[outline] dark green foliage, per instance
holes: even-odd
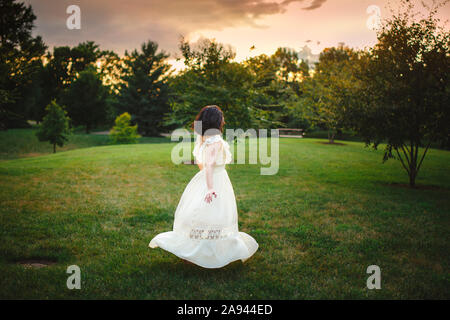
[[[74,125],[84,125],[87,133],[97,125],[105,121],[107,112],[107,107],[108,91],[103,85],[99,75],[92,67],[90,67],[80,73],[79,77],[71,84],[64,94],[63,100],[68,108],[68,113],[73,122]]]
[[[242,65],[232,62],[235,56],[234,50],[213,40],[201,39],[196,48],[183,39],[180,40],[180,49],[185,60],[186,69],[181,72],[172,80],[171,84],[174,94],[171,100],[172,111],[168,118],[168,123],[180,126],[191,126],[197,113],[206,105],[217,105],[224,111],[226,122],[225,127],[238,128],[248,128],[252,124],[248,106],[249,100],[249,85],[250,75]]]
[[[351,88],[355,86],[355,80],[352,73],[352,65],[358,58],[358,54],[353,50],[340,44],[339,47],[326,48],[320,55],[319,61],[316,65],[314,76],[306,79],[303,83],[304,92],[296,106],[301,114],[309,120],[314,126],[327,130],[329,142],[333,143],[337,132],[344,127],[344,111],[351,106],[350,104],[352,100],[347,98],[352,92]]]
[[[257,128],[266,128],[285,127],[287,124],[292,125],[293,119],[291,110],[293,105],[298,98],[299,88],[299,81],[303,79],[305,75],[300,70],[300,64],[296,52],[286,48],[279,48],[271,57],[264,54],[248,59],[243,63],[252,75],[250,86],[251,99],[250,106],[252,121],[252,125]]]
[[[36,17],[33,13],[31,6],[26,6],[13,0],[2,0],[0,3],[0,129],[5,129],[15,127],[22,127],[27,126],[26,117],[27,105],[23,103],[30,91],[30,84],[37,71],[41,65],[41,58],[44,54],[46,48],[40,36],[32,37],[32,31]]]
[[[172,112],[167,116],[167,123],[179,126],[190,126],[199,110],[206,105],[215,104],[220,106],[225,113],[226,123],[225,128],[269,128],[284,127],[288,124],[297,124],[292,108],[301,93],[301,81],[309,76],[309,71],[306,62],[300,61],[296,52],[286,48],[279,48],[273,55],[269,56],[263,54],[246,60],[242,63],[233,62],[236,53],[230,48],[213,40],[203,39],[196,44],[190,44],[182,39],[179,47],[185,60],[186,69],[179,73],[171,82],[173,93],[171,101]]]
[[[68,88],[76,79],[80,73],[90,67],[96,67],[96,62],[112,53],[108,51],[101,51],[98,45],[92,41],[88,41],[79,44],[71,48],[68,46],[55,47],[52,54],[49,52],[46,57],[48,61],[45,67],[46,71],[44,75],[45,83],[45,89],[50,97],[60,99],[64,90]]]
[[[46,108],[47,114],[43,119],[42,123],[40,124],[39,129],[36,133],[36,135],[40,141],[49,141],[49,143],[53,145],[53,152],[56,153],[56,145],[62,147],[66,141],[68,141],[67,135],[70,135],[69,122],[70,118],[66,116],[67,112],[62,108],[53,100]]]
[[[249,105],[249,74],[242,65],[233,62],[221,65],[218,69],[214,71],[217,77],[211,75],[197,70],[187,70],[183,72],[170,82],[174,93],[171,103],[172,111],[167,118],[167,123],[179,126],[190,126],[193,122],[196,115],[203,106],[214,104],[219,106],[225,114],[226,120],[226,127],[231,128],[247,128],[251,127],[251,119]]]
[[[438,28],[437,8],[432,8],[429,15],[419,20],[415,18],[412,4],[403,0],[403,12],[396,14],[384,24],[378,34],[378,43],[361,61],[356,73],[362,82],[354,96],[356,101],[355,108],[349,109],[345,116],[355,131],[363,137],[367,144],[372,144],[376,148],[380,142],[386,141],[387,145],[383,160],[396,157],[401,161],[402,165],[409,175],[411,188],[415,186],[415,180],[431,143],[438,142],[447,146],[450,138],[450,80],[449,76],[450,64],[450,31]],[[422,155],[418,150],[424,148]]]
[[[141,45],[141,52],[134,50],[130,55],[127,51],[123,60],[125,65],[122,78],[123,83],[120,87],[120,92],[117,98],[116,107],[119,113],[127,112],[131,114],[132,118],[132,122],[137,124],[139,132],[145,136],[156,136],[164,129],[163,120],[164,114],[169,111],[169,87],[167,81],[167,73],[171,66],[166,61],[168,55],[164,52],[158,52],[158,46],[155,42],[149,41]]]

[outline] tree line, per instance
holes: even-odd
[[[406,0],[401,1],[402,10],[386,19],[377,33],[377,42],[372,48],[361,50],[350,48],[343,44],[323,50],[313,68],[291,48],[279,48],[271,55],[262,54],[237,63],[232,49],[214,40],[204,39],[194,45],[180,38],[179,49],[186,68],[174,73],[168,61],[169,55],[158,47],[156,42],[148,40],[139,48],[120,56],[113,51],[103,50],[93,41],[84,42],[72,47],[66,46],[55,47],[50,51],[40,36],[32,37],[35,17],[31,7],[12,0],[1,1],[0,38],[0,128],[4,129],[27,126],[27,119],[40,123],[46,114],[46,107],[53,101],[65,108],[71,126],[83,126],[87,132],[100,125],[112,125],[119,114],[128,113],[141,136],[151,136],[183,126],[189,127],[200,107],[210,104],[219,105],[227,116],[226,127],[248,129],[285,127],[305,129],[320,128],[328,131],[330,143],[334,142],[336,133],[344,129],[351,130],[360,136],[367,144],[376,147],[381,143],[387,144],[383,159],[398,158],[410,177],[410,184],[414,185],[416,176],[431,143],[439,143],[441,147],[448,148],[450,144],[449,105],[450,38],[448,29],[441,25],[436,13],[448,1],[434,2],[427,16],[417,19],[412,4]]]

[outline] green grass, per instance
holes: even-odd
[[[259,165],[229,165],[228,170],[237,198],[240,230],[251,234],[261,245],[255,255],[244,264],[240,260],[220,269],[206,269],[193,265],[186,265],[177,257],[161,249],[149,249],[148,242],[158,233],[171,230],[174,212],[184,188],[196,171],[195,166],[175,165],[170,161],[172,143],[152,143],[129,145],[90,147],[36,157],[0,161],[0,298],[44,299],[49,298],[227,299],[450,299],[449,253],[450,155],[448,151],[431,149],[418,176],[417,184],[428,188],[410,189],[392,183],[408,183],[407,175],[396,160],[381,164],[382,150],[374,151],[357,142],[347,142],[343,145],[323,145],[319,139],[280,139],[280,170],[276,176],[261,176]],[[366,285],[366,268],[373,264],[381,267],[382,290],[367,290]],[[74,263],[81,268],[82,290],[68,290],[66,268]],[[17,262],[27,259],[46,259],[57,263],[42,269],[25,268]]]
[[[17,158],[41,156],[47,154],[53,153],[53,146],[48,142],[43,142],[39,141],[35,134],[37,130],[36,125],[31,129],[10,129],[6,131],[0,131],[0,160],[17,159]],[[82,148],[105,145],[109,145],[109,137],[106,135],[86,134],[82,131],[78,130],[69,136],[69,141],[62,147],[57,147],[57,152],[65,151]],[[138,139],[139,143],[146,143],[167,142],[168,138],[162,138],[142,137]]]

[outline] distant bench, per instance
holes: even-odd
[[[302,129],[297,129],[283,128],[279,128],[279,137],[286,137],[299,138],[303,138],[304,134],[304,130]]]

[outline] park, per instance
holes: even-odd
[[[244,300],[449,299],[450,167],[450,33],[437,16],[446,3],[418,11],[423,15],[419,20],[410,1],[399,1],[403,14],[394,13],[380,25],[374,46],[362,50],[342,44],[322,49],[316,61],[307,61],[294,49],[283,47],[238,61],[232,48],[214,39],[178,40],[178,52],[185,69],[173,71],[168,54],[152,39],[142,39],[141,46],[120,54],[93,41],[81,41],[76,45],[47,45],[42,37],[33,32],[36,18],[32,7],[16,0],[7,0],[2,3],[0,68],[0,299],[61,299]],[[246,262],[234,261],[222,267],[207,269],[185,261],[165,250],[148,248],[151,238],[173,228],[175,211],[187,184],[199,171],[192,155],[194,144],[192,126],[199,109],[212,104],[220,106],[225,118],[224,132],[259,132],[251,139],[239,135],[228,140],[234,160],[225,166],[236,197],[239,230],[252,236],[260,247]],[[180,312],[208,314],[213,311],[186,305]],[[252,139],[269,149],[252,153]],[[172,137],[178,129],[190,137],[185,141]],[[181,158],[174,162],[173,154],[186,147]]]

